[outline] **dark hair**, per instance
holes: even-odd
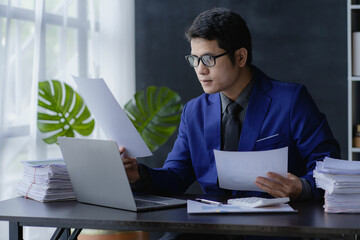
[[[247,49],[248,53],[247,64],[250,65],[252,60],[251,41],[251,36],[248,28],[245,22],[241,16],[227,9],[223,8],[216,8],[209,10],[202,13],[196,18],[190,27],[185,34],[189,42],[195,38],[203,38],[209,40],[217,40],[219,47],[227,51],[232,52],[238,49],[243,48]],[[234,54],[229,54],[230,58],[233,63],[235,61]]]

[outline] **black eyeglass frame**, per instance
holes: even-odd
[[[206,54],[199,57],[195,55],[186,55],[185,58],[190,67],[195,67],[199,66],[200,62],[201,61],[204,65],[208,67],[212,67],[216,65],[216,59],[222,56],[224,56],[232,52],[229,51],[215,56],[209,55],[211,54]],[[206,64],[204,60],[203,59],[204,56],[212,57],[214,60],[214,64],[210,66]],[[197,60],[197,64],[195,65],[196,64],[191,64],[189,60],[190,57],[192,57]],[[193,62],[195,63],[195,61]]]

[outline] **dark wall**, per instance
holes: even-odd
[[[282,81],[302,83],[307,87],[321,111],[326,115],[335,136],[341,144],[343,158],[347,158],[347,75],[346,0],[230,0],[226,1],[204,0],[183,0],[179,1],[149,0],[135,0],[136,30],[136,87],[139,91],[150,85],[164,85],[180,93],[183,103],[203,93],[202,89],[193,70],[186,63],[184,58],[190,51],[189,43],[185,40],[184,32],[198,14],[205,10],[219,6],[229,8],[238,13],[246,20],[251,31],[253,42],[253,63],[271,77]],[[175,136],[168,143],[155,152],[155,156],[149,159],[143,159],[151,166],[161,166],[172,146]]]

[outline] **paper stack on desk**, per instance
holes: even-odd
[[[30,198],[42,202],[46,202],[66,200],[71,200],[76,198],[70,180],[64,161],[61,159],[55,159],[57,160],[33,161],[27,161],[23,162],[24,166],[24,170],[23,177],[17,188],[19,194],[27,198]]]
[[[318,161],[314,172],[314,176],[317,187],[325,190],[325,202],[324,206],[325,212],[334,213],[360,213],[360,161],[352,161],[336,159],[326,157],[323,162]]]

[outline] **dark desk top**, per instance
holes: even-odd
[[[322,203],[306,202],[294,203],[290,205],[299,212],[293,213],[261,213],[241,214],[237,213],[225,214],[187,214],[186,207],[138,213],[127,211],[79,203],[74,201],[47,203],[42,203],[21,197],[0,201],[0,220],[4,220],[14,222],[19,222],[23,226],[37,226],[54,227],[108,229],[130,230],[186,232],[240,234],[257,235],[302,236],[332,236],[360,234],[360,214],[328,214],[323,212]]]

